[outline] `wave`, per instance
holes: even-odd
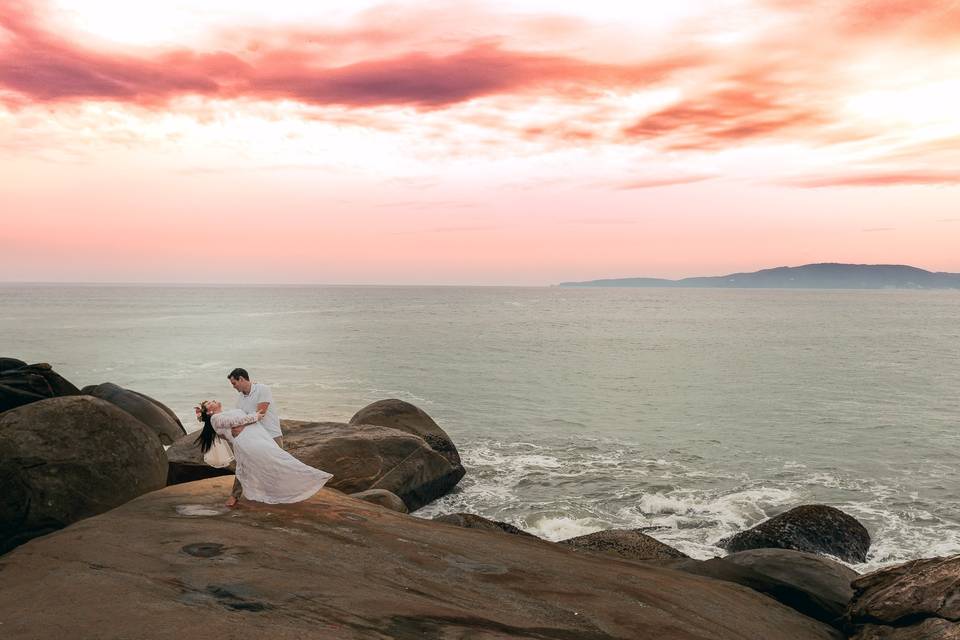
[[[717,543],[789,508],[807,503],[831,504],[861,520],[870,531],[874,541],[866,563],[851,566],[861,572],[920,557],[960,553],[960,525],[918,501],[914,492],[892,483],[885,484],[840,471],[808,470],[806,465],[772,460],[770,468],[781,471],[719,469],[709,461],[680,451],[656,456],[642,456],[637,446],[578,437],[538,443],[478,439],[464,443],[460,453],[468,473],[456,491],[415,512],[420,518],[465,511],[508,523],[553,542],[606,529],[639,529],[697,559],[726,555]]]

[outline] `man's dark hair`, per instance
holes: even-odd
[[[248,372],[242,368],[236,368],[232,370],[228,376],[228,379],[243,379],[248,381],[250,380]]]

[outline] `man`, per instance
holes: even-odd
[[[272,393],[267,385],[251,382],[248,372],[242,368],[235,368],[228,376],[229,383],[240,394],[235,407],[250,415],[258,412],[263,414],[260,423],[273,438],[282,449],[283,439],[279,416],[272,398]],[[243,490],[239,480],[235,480],[231,496],[227,503],[230,507],[234,506],[242,495]],[[237,427],[232,431],[235,438],[244,427]]]

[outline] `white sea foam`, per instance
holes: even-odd
[[[564,516],[557,517],[544,517],[525,523],[524,530],[537,536],[552,541],[557,541],[579,536],[585,535],[606,529],[604,523],[594,518],[572,518]]]

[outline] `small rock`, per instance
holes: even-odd
[[[535,536],[507,523],[491,520],[474,514],[464,513],[454,513],[433,518],[433,521],[440,522],[466,528],[477,529],[505,533],[539,539]]]
[[[382,506],[393,511],[404,513],[408,512],[407,508],[403,501],[397,496],[391,492],[381,489],[373,489],[350,494],[351,497]]]
[[[605,530],[564,540],[558,543],[579,550],[586,550],[609,554],[632,560],[645,561],[652,561],[671,560],[689,557],[682,552],[673,548],[638,530]]]

